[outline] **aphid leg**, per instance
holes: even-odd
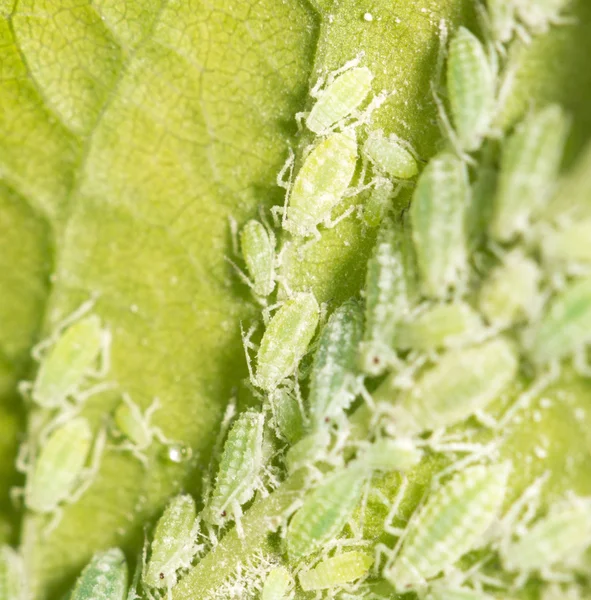
[[[359,379],[354,387],[354,393],[359,393],[364,401],[367,405],[369,409],[373,412],[376,410],[376,405],[371,395],[368,391],[364,384],[362,379],[360,377]]]
[[[254,289],[254,283],[250,279],[234,261],[228,257],[224,256],[224,260],[229,263],[243,283],[247,285],[250,289]]]
[[[480,461],[484,458],[492,457],[494,452],[498,449],[499,441],[494,441],[488,444],[479,446],[471,453],[459,460],[455,461],[445,468],[437,473],[433,478],[433,484],[436,486],[440,485],[441,479],[464,468],[469,465]]]
[[[271,207],[271,213],[274,218],[275,225],[279,226],[275,220],[275,214],[281,211],[282,215],[281,226],[284,227],[287,219],[287,210],[293,178],[293,174],[295,159],[295,155],[290,146],[288,157],[284,165],[278,174],[276,180],[276,184],[286,190],[284,205],[283,207]],[[289,171],[289,175],[287,181],[285,181],[285,174]]]
[[[25,441],[20,444],[17,455],[16,459],[15,464],[17,471],[25,474],[28,472],[31,462],[31,455],[30,442]]]
[[[60,506],[56,506],[51,514],[51,518],[50,519],[42,531],[42,537],[45,538],[57,527],[61,520],[63,516],[63,510]]]
[[[355,206],[351,206],[335,219],[328,219],[323,222],[324,226],[329,229],[334,228],[339,223],[350,215],[356,208]],[[317,239],[320,239],[320,233],[316,229]]]
[[[256,325],[252,325],[245,334],[241,321],[240,326],[243,347],[244,349],[250,381],[256,386],[256,379],[253,372],[250,354],[249,355],[249,350],[253,348],[253,346],[250,341],[250,339],[256,329]]]
[[[489,429],[493,429],[493,430],[498,428],[498,421],[493,417],[487,413],[483,410],[478,410],[473,413],[473,415],[478,422],[478,423]]]
[[[102,456],[106,443],[106,428],[102,426],[98,433],[94,444],[90,466],[84,470],[81,476],[81,481],[77,489],[73,491],[68,499],[69,504],[77,502],[90,486],[92,484],[99,469]]]
[[[541,501],[541,490],[544,484],[550,476],[550,472],[548,471],[539,477],[529,486],[525,490],[519,498],[515,501],[502,519],[500,524],[501,532],[501,538],[500,543],[501,547],[510,543],[512,534],[516,532],[519,536],[527,532],[527,526],[535,516],[539,508]]]
[[[103,392],[112,390],[117,389],[117,384],[114,382],[102,382],[95,385],[89,387],[82,391],[76,393],[75,396],[76,405],[80,406],[84,404],[88,398],[92,396]]]
[[[402,474],[400,484],[390,508],[390,509],[384,521],[384,530],[390,534],[401,538],[404,531],[399,528],[394,526],[393,522],[398,512],[401,503],[405,496],[408,485],[408,480],[406,476]]]
[[[298,369],[297,367],[294,376],[294,384],[293,388],[298,408],[302,418],[302,422],[306,428],[309,424],[310,420],[305,409],[303,399],[299,382]]]
[[[244,539],[245,535],[244,534],[244,530],[242,526],[241,519],[243,513],[239,502],[234,501],[232,504],[232,511],[234,518],[237,536],[241,539]]]

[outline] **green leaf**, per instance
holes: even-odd
[[[17,444],[25,432],[25,406],[16,391],[17,380],[34,375],[29,349],[79,304],[98,292],[96,310],[114,334],[111,378],[145,409],[156,395],[163,405],[154,418],[167,436],[192,446],[194,459],[177,466],[163,459],[155,443],[148,471],[131,455],[107,449],[96,481],[78,503],[66,506],[59,526],[44,538],[44,520],[27,515],[20,536],[36,598],[56,598],[65,591],[96,550],[118,545],[134,557],[143,541],[144,524],[157,518],[168,498],[180,489],[198,494],[225,404],[247,371],[239,339],[239,322],[256,318],[250,297],[223,258],[231,255],[228,216],[243,224],[262,205],[281,204],[284,195],[274,182],[292,144],[310,142],[298,137],[294,114],[309,107],[308,89],[319,73],[339,67],[362,51],[376,77],[373,92],[394,91],[376,115],[373,124],[410,141],[424,160],[433,155],[441,138],[429,89],[437,58],[439,20],[475,25],[474,5],[471,0],[420,1],[416,0],[319,0],[314,7],[301,0],[245,0],[214,2],[199,0],[0,0],[0,321],[0,541],[18,536],[18,519],[9,500],[8,489],[19,481],[13,467]],[[591,134],[591,77],[587,62],[591,49],[591,5],[579,0],[573,9],[579,24],[557,28],[526,51],[517,91],[507,110],[506,122],[514,122],[533,101],[560,100],[574,115],[571,151],[573,157]],[[373,237],[353,219],[325,233],[318,245],[288,250],[283,274],[294,289],[312,286],[319,299],[337,304],[360,290]],[[115,392],[92,397],[84,411],[98,429],[119,400]]]

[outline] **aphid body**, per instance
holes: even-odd
[[[591,278],[585,278],[571,282],[551,300],[541,317],[524,336],[524,343],[528,350],[531,360],[537,365],[544,365],[581,352],[591,340]]]
[[[460,26],[450,43],[447,67],[447,83],[451,112],[460,149],[470,152],[477,150],[480,146],[484,137],[488,133],[495,114],[495,73],[480,41],[466,28]]]
[[[479,293],[479,307],[482,313],[491,325],[498,329],[508,327],[517,322],[525,320],[530,320],[538,313],[540,306],[540,298],[539,287],[541,276],[540,269],[535,261],[525,256],[518,248],[505,255],[502,264],[494,269],[483,283]]]
[[[157,437],[162,443],[167,444],[168,440],[159,428],[152,425],[151,420],[152,415],[160,407],[157,398],[143,415],[141,410],[128,394],[123,394],[123,401],[116,409],[114,415],[114,420],[119,433],[123,434],[127,439],[127,441],[119,445],[118,449],[131,451],[133,455],[146,465],[147,459],[144,453],[152,444],[154,437]]]
[[[396,379],[395,374],[387,378],[374,393],[374,401],[396,402],[391,409],[394,427],[399,434],[412,435],[425,431],[430,431],[454,425],[483,410],[507,388],[517,375],[518,359],[515,351],[510,343],[500,337],[477,346],[449,351],[442,356],[436,364],[422,372],[411,388],[400,394],[396,388]]]
[[[0,600],[28,600],[28,596],[26,586],[26,577],[24,563],[22,558],[19,553],[8,545],[0,545]]]
[[[266,297],[273,292],[275,285],[275,238],[273,232],[257,220],[249,220],[241,231],[240,242],[241,252],[245,262],[248,273],[252,281],[252,289],[257,296]]]
[[[446,297],[450,287],[458,288],[467,272],[465,218],[470,192],[465,165],[461,160],[449,153],[443,153],[432,159],[420,175],[410,208],[413,237],[417,258],[417,264],[422,281],[422,291],[428,297],[438,299]]]
[[[299,575],[299,579],[300,585],[304,591],[313,591],[333,588],[345,584],[352,582],[368,574],[370,568],[373,563],[373,558],[365,553],[357,551],[350,551],[341,553],[326,559],[321,562],[312,569],[301,571]]]
[[[321,91],[316,102],[306,119],[306,126],[315,134],[322,135],[328,132],[333,126],[337,125],[359,107],[370,91],[373,75],[367,67],[355,67],[347,70],[332,81]]]
[[[287,549],[290,560],[295,563],[321,548],[329,541],[337,536],[351,517],[361,497],[364,485],[374,470],[392,471],[406,469],[416,465],[423,454],[414,447],[410,448],[408,440],[393,440],[389,443],[381,440],[368,447],[362,455],[347,465],[333,472],[328,478],[315,488],[304,498],[303,505],[294,515],[287,528]]]
[[[543,575],[552,568],[559,567],[575,568],[583,553],[591,544],[591,498],[574,498],[556,505],[545,517],[540,519],[525,533],[515,541],[509,539],[499,548],[504,567],[510,571],[518,571],[523,574],[539,572]]]
[[[363,314],[360,304],[354,300],[350,300],[335,310],[321,332],[313,362],[310,378],[309,404],[313,424],[317,427],[322,426],[325,420],[337,418],[348,407],[355,397],[357,380],[357,349],[363,333]]]
[[[193,558],[200,548],[196,543],[198,531],[198,521],[196,517],[196,503],[190,495],[179,495],[173,498],[158,521],[153,536],[149,561],[142,577],[143,584],[148,587],[161,589],[165,588],[170,589],[175,585],[178,576],[177,571],[188,568]]]
[[[354,465],[342,469],[332,474],[323,482],[312,490],[304,499],[302,507],[293,516],[287,528],[287,550],[291,562],[296,563],[305,557],[321,548],[329,541],[338,535],[350,518],[361,497],[365,476],[365,470],[358,465]]]
[[[262,592],[262,600],[286,600],[292,596],[292,591],[294,584],[293,579],[288,570],[284,566],[279,566],[272,569],[268,574],[265,581]]]
[[[70,600],[125,600],[127,596],[128,580],[128,569],[124,553],[118,548],[111,549],[95,554],[78,578],[70,596]]]
[[[388,562],[383,573],[384,577],[401,593],[425,586],[427,581],[453,565],[466,553],[476,548],[493,522],[504,500],[510,468],[509,462],[489,466],[479,465],[466,468],[433,492],[426,502],[411,519],[401,540],[401,546]]]
[[[392,199],[394,196],[394,186],[390,179],[382,177],[377,177],[373,183],[373,188],[363,208],[363,221],[369,227],[378,227],[382,222],[392,207]]]
[[[417,162],[413,155],[405,146],[405,144],[400,141],[394,136],[386,137],[382,131],[372,131],[368,136],[363,146],[363,154],[373,163],[377,170],[386,174],[395,179],[409,179],[415,176],[418,172]]]
[[[232,518],[238,523],[241,515],[241,505],[249,501],[260,486],[259,478],[262,467],[263,455],[263,439],[264,417],[261,413],[246,411],[238,417],[228,433],[220,461],[218,473],[212,493],[203,514],[207,522],[220,527]]]
[[[390,362],[395,362],[394,341],[397,324],[409,313],[412,300],[412,283],[406,267],[408,261],[404,254],[411,251],[402,226],[395,223],[392,219],[386,218],[380,228],[371,258],[368,262],[366,279],[364,340],[360,349],[360,360],[362,371],[372,375],[380,374]]]
[[[328,227],[332,225],[331,216],[332,211],[341,201],[354,175],[357,159],[357,143],[352,132],[346,133],[334,133],[317,143],[305,160],[296,177],[288,199],[287,210],[282,227],[294,235],[306,237],[318,234],[317,227],[322,224]]]
[[[102,353],[104,367],[110,341],[110,333],[102,327],[101,321],[97,315],[90,315],[80,319],[72,324],[54,340],[47,353],[42,359],[36,378],[32,385],[32,399],[40,406],[50,409],[60,408],[66,405],[66,399],[77,397],[88,376],[101,376],[96,369],[97,362]]]
[[[292,447],[302,438],[304,431],[304,421],[301,408],[297,399],[297,392],[291,389],[287,386],[282,386],[273,393],[271,399],[274,415],[274,420],[278,436],[287,440]]]
[[[293,374],[299,362],[306,352],[317,326],[319,318],[319,306],[313,294],[302,292],[287,300],[273,316],[268,325],[261,341],[257,355],[256,373],[253,378],[253,383],[257,386],[268,392],[272,391],[286,378]]]
[[[25,504],[29,509],[39,513],[48,513],[55,512],[60,503],[71,499],[76,496],[74,490],[97,466],[86,472],[85,465],[91,448],[93,436],[89,425],[86,419],[81,417],[75,417],[51,432],[32,465],[28,466],[28,473],[25,488]],[[99,434],[95,447],[95,462],[97,462],[104,440]]]
[[[440,304],[424,307],[399,325],[395,341],[397,348],[428,352],[438,349],[458,347],[467,342],[476,339],[484,333],[484,325],[479,315],[468,304],[458,301],[450,304]]]
[[[489,230],[492,237],[501,242],[511,241],[515,236],[526,231],[533,216],[544,206],[552,191],[559,169],[569,127],[569,120],[560,105],[550,105],[544,109],[529,116],[520,124],[505,144],[502,152],[500,172],[493,216]]]

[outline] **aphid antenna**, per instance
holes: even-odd
[[[98,298],[100,297],[101,293],[97,291],[91,293],[90,298],[83,303],[69,315],[59,322],[54,329],[51,335],[34,346],[31,351],[32,357],[39,363],[43,358],[43,351],[54,344],[60,336],[64,329],[65,329],[78,320],[92,309],[95,305]]]
[[[481,464],[495,460],[498,454],[498,450],[505,438],[497,438],[487,444],[480,445],[476,444],[473,452],[462,458],[453,462],[445,468],[438,472],[433,478],[432,482],[434,488],[441,486],[441,480],[474,463]]]

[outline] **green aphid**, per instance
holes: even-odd
[[[538,321],[531,325],[530,329],[524,334],[524,344],[533,363],[539,366],[550,364],[572,355],[577,359],[583,359],[584,350],[591,339],[591,278],[584,278],[570,283],[549,302]]]
[[[283,386],[278,388],[270,397],[273,409],[274,420],[278,436],[288,441],[292,448],[302,437],[305,429],[302,408],[298,402],[297,391],[293,390],[288,386]]]
[[[447,349],[461,346],[467,343],[478,339],[485,331],[484,325],[478,313],[465,303],[459,301],[449,304],[438,304],[424,307],[418,312],[399,325],[395,339],[396,345],[399,349],[427,352],[439,349]]]
[[[373,395],[375,402],[389,402],[394,403],[389,412],[397,432],[402,435],[414,435],[424,431],[432,431],[454,425],[474,415],[478,415],[512,383],[517,375],[518,357],[511,343],[500,337],[472,347],[448,351],[432,366],[422,371],[410,389],[400,392],[396,384],[396,374],[392,374],[378,388]]]
[[[501,265],[494,268],[483,282],[478,295],[478,302],[480,310],[489,323],[496,329],[502,329],[523,321],[530,321],[539,312],[541,299],[540,288],[541,271],[536,261],[529,258],[519,249],[515,249],[505,256]]]
[[[47,352],[39,356],[40,364],[35,381],[31,384],[25,383],[21,389],[26,393],[30,388],[33,401],[41,407],[49,409],[64,408],[68,406],[68,399],[76,401],[83,397],[83,389],[90,377],[103,377],[108,367],[108,354],[111,341],[110,333],[102,325],[100,318],[96,315],[89,315],[73,322],[62,333],[61,329],[47,341],[42,343],[41,347],[49,346]]]
[[[326,85],[319,93],[313,92],[313,96],[317,97],[317,101],[308,115],[305,122],[308,129],[318,135],[327,134],[333,126],[337,126],[357,109],[365,99],[371,90],[371,83],[374,77],[368,67],[358,67],[346,68],[343,73],[339,68],[337,77],[330,77]],[[355,66],[358,61],[352,61]]]
[[[406,144],[394,136],[386,137],[381,130],[370,132],[363,146],[363,153],[373,164],[376,170],[385,174],[395,179],[399,179],[403,180],[410,179],[418,173],[418,166],[415,158],[408,148]]]
[[[552,570],[583,568],[582,555],[591,545],[591,498],[572,497],[557,504],[543,517],[536,521],[531,528],[515,539],[509,534],[500,547],[500,554],[504,568],[509,571],[519,573],[521,582],[525,582],[528,576],[534,573],[539,573],[543,579],[547,572],[552,578]]]
[[[333,210],[340,204],[352,180],[357,162],[357,143],[352,132],[346,133],[334,133],[318,142],[306,158],[296,177],[287,199],[287,209],[284,215],[283,228],[294,235],[303,237],[318,236],[318,226],[323,225],[327,227],[334,225],[331,215]]]
[[[423,294],[429,298],[440,299],[445,298],[451,289],[462,289],[468,270],[465,223],[470,194],[470,189],[465,164],[451,153],[442,153],[431,160],[419,177],[410,208],[412,231]]]
[[[165,509],[156,526],[150,548],[150,557],[142,578],[143,585],[149,588],[166,589],[170,590],[176,583],[178,578],[178,571],[189,567],[200,547],[196,542],[200,523],[196,517],[196,505],[194,500],[189,494],[179,495],[172,499]]]
[[[28,600],[29,596],[27,589],[27,583],[24,562],[20,554],[8,545],[0,545],[0,600]]]
[[[313,427],[322,427],[326,421],[338,418],[354,399],[357,392],[358,383],[357,360],[357,349],[363,333],[363,312],[360,303],[355,300],[349,300],[335,310],[324,327],[320,335],[312,366],[308,399]]]
[[[291,562],[296,563],[321,548],[336,537],[351,518],[360,500],[364,486],[375,470],[386,471],[405,470],[417,464],[423,454],[415,448],[409,448],[410,440],[398,440],[391,445],[378,441],[364,450],[360,456],[347,465],[333,472],[321,483],[312,489],[304,499],[302,506],[294,515],[288,525],[286,538],[288,555]]]
[[[493,217],[490,224],[489,233],[496,241],[507,242],[526,232],[532,219],[544,208],[555,186],[569,129],[569,120],[563,109],[558,105],[550,105],[542,110],[531,114],[520,124],[504,144]]]
[[[281,382],[294,373],[300,361],[306,352],[318,325],[320,308],[313,294],[302,292],[287,300],[275,313],[266,328],[257,353],[256,362],[256,371],[252,378],[253,384],[267,392],[273,391]]]
[[[303,505],[295,514],[289,523],[287,530],[287,549],[289,558],[292,563],[297,563],[303,558],[320,549],[339,534],[352,515],[360,500],[366,478],[366,469],[356,464],[337,471],[316,487],[304,498]]]
[[[235,520],[240,534],[242,530],[240,526],[241,506],[252,498],[257,488],[261,487],[260,477],[263,466],[263,441],[264,419],[263,414],[252,411],[247,411],[239,416],[229,431],[221,457],[216,480],[211,496],[203,513],[204,518],[207,522],[217,526],[222,526],[231,520]]]
[[[250,284],[255,295],[264,298],[270,295],[275,287],[275,237],[272,231],[257,220],[249,220],[243,228],[240,235],[240,246],[242,255],[245,262],[248,274],[251,278]]]
[[[351,551],[338,554],[324,560],[311,569],[299,572],[299,580],[301,588],[305,591],[314,591],[333,588],[349,583],[351,583],[367,575],[373,563],[373,558],[367,554],[359,551]]]
[[[362,213],[363,222],[369,227],[378,227],[392,208],[393,204],[394,190],[394,185],[389,179],[382,177],[378,177],[373,182],[373,187],[369,196],[363,207],[363,215]]]
[[[70,595],[70,600],[125,600],[128,592],[128,569],[124,553],[118,548],[113,548],[95,554],[79,576]]]
[[[379,231],[372,255],[368,262],[365,291],[365,326],[364,335],[359,354],[360,367],[366,374],[377,375],[381,373],[390,365],[396,362],[396,355],[393,348],[397,325],[410,313],[414,295],[413,283],[408,265],[409,260],[407,254],[413,251],[404,228],[390,218],[386,218]]]
[[[449,46],[447,68],[447,86],[452,118],[459,148],[469,152],[477,150],[490,130],[495,113],[495,98],[496,86],[494,70],[482,44],[467,28],[459,27]]]
[[[272,569],[268,574],[265,580],[261,596],[261,600],[287,600],[293,596],[294,581],[288,570],[285,567],[279,566]]]
[[[91,467],[85,468],[92,445],[93,435],[87,420],[81,416],[68,421],[51,432],[32,464],[26,467],[27,475],[24,494],[26,508],[39,513],[58,513],[58,507],[61,502],[74,502],[86,488],[98,469],[98,465],[104,445],[104,432],[99,434],[95,443]]]
[[[123,401],[116,409],[114,415],[114,421],[117,427],[117,433],[122,434],[127,439],[116,447],[120,450],[128,450],[139,460],[145,465],[147,465],[147,457],[145,452],[152,444],[155,437],[165,445],[169,443],[168,439],[164,435],[160,428],[152,425],[152,417],[160,405],[157,398],[153,402],[143,414],[140,408],[131,398],[128,394],[123,394]]]
[[[392,553],[382,573],[399,594],[423,588],[428,581],[440,573],[450,569],[464,555],[477,547],[496,518],[504,499],[511,467],[508,462],[489,466],[479,465],[466,468],[433,492],[422,507],[414,514],[406,528],[398,548]]]

